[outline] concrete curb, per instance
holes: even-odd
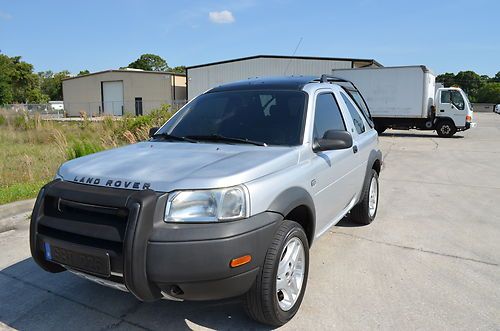
[[[11,203],[3,205],[0,205],[0,232],[3,232],[14,227],[16,223],[21,221],[25,219],[24,217],[15,217],[16,215],[28,213],[32,210],[36,199],[31,199],[29,200],[24,200]]]

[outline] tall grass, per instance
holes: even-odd
[[[84,117],[78,122],[60,122],[43,120],[39,115],[31,116],[27,114],[11,114],[0,111],[0,204],[35,196],[41,186],[52,179],[59,165],[65,161],[108,149],[148,139],[149,128],[162,125],[172,114],[169,106],[165,105],[147,115],[137,117],[125,116],[121,118],[105,117],[102,121],[94,122]]]

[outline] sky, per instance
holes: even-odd
[[[436,74],[469,70],[492,76],[500,70],[500,0],[389,1],[381,0],[328,0],[302,1],[280,0],[164,1],[142,0],[56,1],[0,0],[0,52],[10,56],[19,56],[35,66],[35,71],[55,71],[68,70],[73,73],[86,69],[92,72],[125,66],[144,53],[157,54],[167,60],[169,66],[194,65],[254,55],[292,55],[297,47],[296,55],[309,56],[363,58],[374,59],[386,66],[425,64]]]

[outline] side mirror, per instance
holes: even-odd
[[[321,139],[316,140],[313,145],[313,151],[317,152],[329,150],[336,150],[345,149],[349,148],[353,146],[353,142],[352,137],[350,133],[344,130],[328,130]]]
[[[159,130],[159,127],[153,127],[149,129],[149,136],[150,138],[154,136],[153,135]]]

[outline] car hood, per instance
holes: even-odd
[[[291,166],[298,162],[299,152],[297,147],[265,147],[259,146],[204,143],[170,142],[142,142],[89,155],[66,162],[59,168],[57,176],[63,180],[76,182],[84,184],[138,190],[148,188],[161,192],[167,192],[179,189],[196,189],[226,187],[245,183]]]

